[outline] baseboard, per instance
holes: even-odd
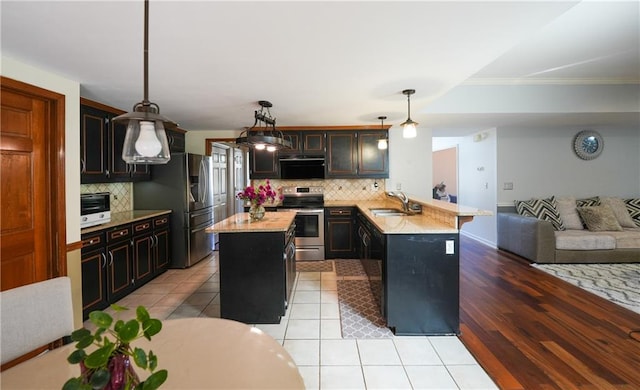
[[[497,243],[489,241],[484,238],[465,231],[461,231],[460,234],[466,237],[473,239],[482,243],[492,248],[497,249]]]

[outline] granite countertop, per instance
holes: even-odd
[[[239,233],[262,232],[270,232],[287,231],[293,222],[295,217],[296,213],[292,211],[280,211],[278,212],[266,212],[264,218],[259,221],[251,221],[248,213],[238,213],[205,229],[206,233]]]
[[[82,234],[90,233],[133,222],[166,214],[170,214],[173,210],[132,210],[128,211],[111,213],[111,221],[107,223],[80,229]]]

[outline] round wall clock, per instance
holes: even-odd
[[[598,132],[591,130],[584,130],[577,133],[574,139],[573,145],[576,155],[583,160],[589,160],[594,159],[599,156],[603,149],[604,143],[602,136]]]

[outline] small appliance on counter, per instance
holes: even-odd
[[[110,203],[110,192],[103,192],[101,193],[89,193],[80,195],[81,213],[81,220],[80,227],[84,228],[111,222]]]

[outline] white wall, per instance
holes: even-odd
[[[3,76],[17,80],[65,95],[65,162],[66,239],[68,244],[80,241],[80,207],[79,203],[80,185],[80,133],[79,129],[80,87],[79,82],[67,79],[58,75],[45,71],[3,56],[1,70]]]
[[[185,137],[186,147],[186,152],[205,155],[205,144],[205,140],[209,138],[237,138],[242,130],[199,130],[197,131],[188,131]]]
[[[424,128],[417,128],[417,137],[412,139],[404,139],[402,136],[402,129],[398,126],[394,126],[389,129],[389,158],[390,176],[386,183],[386,191],[396,191],[400,185],[402,191],[408,194],[421,198],[430,199],[432,195],[432,130]]]
[[[498,152],[497,156],[498,200],[499,205],[513,205],[513,200],[540,197],[571,195],[581,197],[600,195],[627,197],[640,197],[640,129],[610,129],[604,127],[592,129],[599,132],[604,140],[604,148],[600,156],[593,160],[580,160],[572,150],[573,139],[580,128],[535,128],[498,128]],[[504,182],[513,182],[513,190],[503,190]]]
[[[473,221],[463,225],[461,233],[472,237],[489,245],[495,246],[497,229],[496,222],[496,150],[497,145],[495,128],[481,132],[483,137],[477,138],[473,135],[463,138],[458,145],[458,180],[459,190],[458,203],[465,206],[469,206],[493,212],[493,216],[482,216],[474,217]]]

